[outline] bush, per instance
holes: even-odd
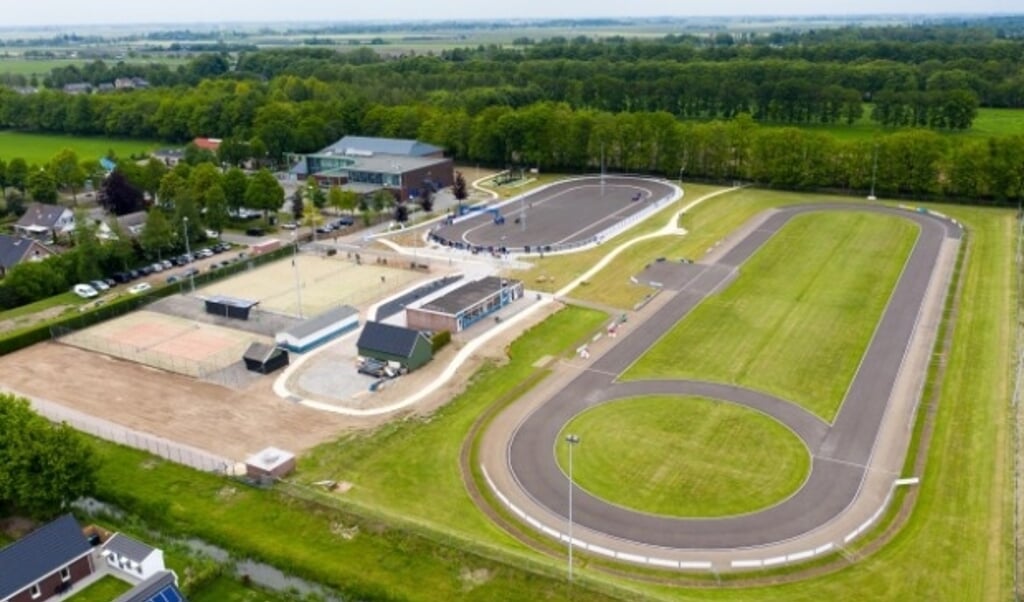
[[[451,332],[447,330],[443,330],[434,334],[431,340],[433,354],[438,352],[451,342],[452,337]]]

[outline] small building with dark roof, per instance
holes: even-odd
[[[243,360],[247,369],[250,371],[262,374],[269,374],[288,365],[289,363],[289,356],[287,351],[278,347],[257,342],[253,342],[243,355]]]
[[[117,576],[122,578],[126,577],[136,580],[145,580],[160,572],[166,570],[162,550],[157,549],[121,533],[117,533],[103,544],[100,556],[105,559],[108,569]]]
[[[17,541],[0,550],[0,600],[7,602],[41,602],[68,591],[94,572],[90,545],[73,515],[67,514],[33,531]]]
[[[406,308],[406,323],[411,328],[436,332],[447,330],[452,333],[460,332],[522,297],[524,293],[524,287],[521,281],[495,277],[487,277],[468,283],[440,297],[428,301],[417,307]]]
[[[42,261],[56,253],[38,241],[20,237],[0,234],[0,278],[4,277],[11,268],[23,262]]]
[[[359,310],[347,305],[342,305],[299,323],[284,331],[277,333],[275,337],[277,345],[295,353],[302,353],[318,346],[356,328],[359,323]]]
[[[176,574],[168,569],[157,573],[137,585],[117,598],[112,602],[189,602],[178,587]]]
[[[260,302],[249,300],[219,295],[215,295],[204,299],[206,313],[235,319],[248,320],[252,308]]]
[[[432,343],[423,332],[379,322],[366,322],[357,342],[357,348],[360,356],[387,362],[397,362],[411,372],[428,363],[433,357]]]

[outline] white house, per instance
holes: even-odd
[[[156,549],[118,532],[103,544],[100,556],[105,559],[108,567],[112,572],[129,577],[137,581],[144,581],[157,574],[166,570],[162,550]]]
[[[23,215],[13,226],[15,233],[23,237],[46,242],[51,242],[57,239],[60,235],[69,233],[75,228],[75,217],[72,210],[63,206],[38,203],[31,203]]]
[[[136,238],[142,234],[148,215],[147,211],[140,211],[110,218],[117,221],[121,230],[130,238]],[[110,225],[109,221],[97,220],[97,237],[102,240],[112,240],[116,238]]]

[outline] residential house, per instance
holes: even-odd
[[[98,238],[102,240],[113,240],[116,238],[111,227],[110,222],[115,221],[119,224],[120,230],[130,238],[134,239],[141,235],[144,228],[148,215],[147,211],[139,211],[119,216],[111,217],[106,221],[102,220],[97,220],[97,228],[96,233]]]
[[[132,78],[115,78],[114,85],[117,90],[133,89],[136,87],[134,82]]]
[[[63,91],[68,94],[88,94],[92,92],[92,84],[85,82],[80,82],[78,83],[68,83],[63,86]]]
[[[73,516],[67,514],[37,529],[19,540],[0,550],[0,600],[7,602],[43,602],[69,590],[94,572],[90,545]]]
[[[177,576],[170,570],[158,572],[116,599],[112,602],[188,602],[177,585]]]
[[[98,85],[97,90],[100,93],[108,92],[112,92],[116,89],[114,84],[110,82],[103,82]]]
[[[162,551],[120,533],[116,533],[103,544],[100,556],[105,559],[108,570],[113,574],[122,578],[127,577],[134,580],[145,580],[161,572],[166,570]]]
[[[0,235],[0,278],[5,277],[8,271],[16,265],[26,261],[30,262],[39,261],[56,254],[51,250],[38,241],[9,235]]]
[[[58,205],[53,205],[38,203],[31,203],[25,213],[14,225],[15,233],[23,237],[46,242],[52,242],[62,235],[70,233],[75,228],[75,217],[71,209]]]
[[[191,142],[200,149],[209,151],[213,153],[217,152],[222,142],[222,139],[197,137]]]
[[[151,153],[151,156],[163,162],[166,166],[171,167],[175,166],[184,159],[184,151],[181,149],[160,149]]]

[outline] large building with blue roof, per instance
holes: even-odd
[[[325,186],[337,186],[366,196],[384,188],[400,199],[415,199],[422,195],[425,188],[429,187],[435,190],[451,186],[454,180],[454,169],[451,159],[444,157],[442,148],[414,140],[347,136],[316,153],[305,155],[290,155],[290,177],[301,180],[313,178]]]

